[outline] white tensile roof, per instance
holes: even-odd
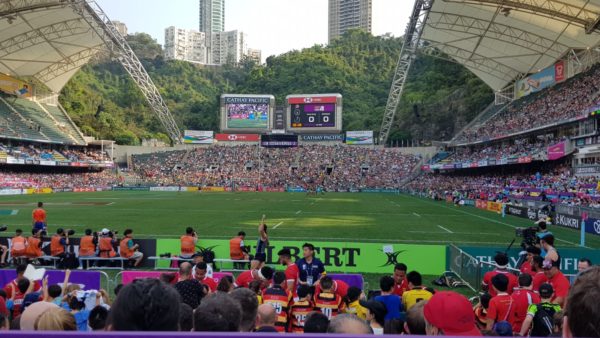
[[[38,80],[54,92],[59,92],[74,74],[97,53],[104,49],[105,44],[90,25],[84,20],[78,9],[83,8],[81,0],[0,0],[0,72],[15,77],[21,78],[32,77]]]
[[[597,27],[600,14],[600,0],[435,0],[431,9],[423,31],[422,39],[426,41],[430,48],[436,48],[474,73],[494,90],[500,90],[525,74],[534,73],[551,65],[564,56],[572,49],[595,48],[600,41],[600,35]]]

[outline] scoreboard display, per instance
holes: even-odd
[[[339,94],[314,94],[312,95],[291,95],[286,98],[287,108],[287,121],[288,129],[297,133],[308,132],[325,132],[340,131],[342,127],[341,119],[342,111],[342,96]]]

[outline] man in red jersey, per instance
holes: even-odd
[[[345,298],[347,295],[349,287],[348,284],[341,280],[333,280],[333,286],[331,290],[336,294],[343,298]],[[317,295],[321,292],[321,288],[318,284],[315,288],[315,295]]]
[[[207,275],[207,263],[203,262],[200,262],[196,264],[194,271],[194,279],[207,286],[208,286],[211,292],[215,292],[217,288],[217,284],[215,280]]]
[[[248,270],[240,274],[235,281],[235,285],[238,287],[244,287],[248,288],[251,282],[257,280],[255,281],[260,281],[263,283],[262,288],[266,287],[270,281],[273,275],[273,269],[267,266],[263,266],[260,270]]]
[[[547,282],[547,278],[544,272],[543,267],[543,258],[540,256],[534,256],[532,259],[532,266],[533,280],[532,287],[533,291],[537,293],[539,291],[539,287],[543,284]]]
[[[492,286],[491,288],[491,282],[494,276],[501,274],[506,276],[508,280],[507,290],[505,290],[509,295],[512,294],[513,289],[518,285],[517,277],[508,271],[508,265],[509,261],[508,256],[504,253],[498,252],[494,258],[497,268],[492,271],[487,272],[484,276],[482,283],[482,289],[489,292],[492,297],[496,296],[498,294]]]
[[[518,279],[519,283],[519,287],[513,291],[512,297],[515,305],[515,309],[514,309],[516,318],[513,324],[513,332],[520,332],[522,324],[526,317],[528,309],[531,304],[537,304],[541,302],[541,299],[538,293],[533,292],[532,287],[533,277],[529,274],[521,274]]]
[[[487,313],[487,322],[486,329],[492,331],[494,324],[503,321],[508,321],[513,327],[516,319],[515,314],[515,303],[512,297],[508,294],[509,280],[505,274],[496,274],[492,279],[492,287],[495,291],[496,295],[490,301]]]
[[[292,262],[290,249],[284,248],[278,252],[279,259],[279,263],[286,267],[285,272],[286,279],[286,283],[285,288],[294,294],[296,293],[299,270],[296,264]]]
[[[520,270],[521,274],[529,274],[533,277],[535,274],[532,270],[531,264],[534,256],[538,256],[542,253],[541,252],[540,248],[534,246],[531,246],[527,247],[527,254],[525,262],[521,265]]]
[[[403,263],[395,264],[393,276],[395,282],[393,290],[393,293],[402,298],[403,293],[409,289],[407,277],[407,266]]]
[[[554,295],[552,299],[552,302],[559,305],[564,308],[569,291],[570,287],[569,281],[559,269],[558,265],[560,264],[560,261],[553,261],[548,259],[543,261],[543,265],[544,273],[548,279],[548,283],[552,286],[554,291]]]
[[[314,303],[315,311],[319,311],[328,317],[330,320],[335,317],[343,311],[345,307],[345,304],[340,296],[333,291],[333,281],[330,277],[326,276],[320,280],[321,293],[314,296]]]
[[[273,277],[273,286],[264,290],[262,296],[263,304],[270,304],[275,310],[277,318],[275,324],[276,332],[286,332],[288,324],[288,314],[291,302],[292,302],[292,293],[286,289],[286,277],[284,272],[276,272]]]
[[[18,288],[18,282],[23,279],[27,279],[24,276],[27,266],[25,265],[18,265],[16,269],[16,278],[12,281],[6,285],[3,288],[7,295],[7,299],[11,299],[13,290],[17,290]],[[33,283],[33,287],[32,291],[34,292],[38,292],[41,288],[40,282],[36,281],[34,282]]]

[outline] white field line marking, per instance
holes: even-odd
[[[432,204],[438,205],[440,207],[455,211],[461,213],[465,214],[482,219],[498,224],[504,225],[513,228],[517,228],[516,226],[503,222],[490,218],[483,216],[482,216],[465,211],[452,208],[442,205],[440,205],[434,202],[426,201]],[[556,238],[556,240],[569,244],[576,246],[579,246],[579,243],[577,243],[561,239]],[[586,248],[590,248],[591,247],[583,246]]]
[[[276,229],[285,222],[282,221],[280,222],[273,227],[273,229]]]
[[[300,214],[302,211],[303,210],[299,210],[294,214]]]
[[[414,212],[411,214],[415,215],[415,216],[420,218],[422,216],[417,213]]]
[[[462,235],[488,235],[497,236],[501,235],[500,233],[484,232],[453,232],[453,234]],[[448,232],[444,231],[407,231],[408,233],[423,234],[445,234]],[[236,227],[231,227],[234,228]]]
[[[439,228],[451,234],[452,234],[454,233],[450,230],[440,225],[437,225]]]

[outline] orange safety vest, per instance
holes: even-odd
[[[26,240],[24,237],[20,236],[15,236],[12,240],[11,248],[10,253],[11,251],[11,256],[15,257],[16,256],[22,256],[25,254],[26,246]]]
[[[194,254],[195,250],[195,248],[194,237],[189,235],[184,235],[183,237],[182,235],[180,239],[181,243],[181,254],[186,255],[190,255]]]
[[[94,243],[93,242],[93,236],[83,236],[80,241],[79,250],[79,255],[82,256],[91,256],[95,255],[96,247]]]
[[[32,212],[32,217],[35,222],[45,222],[46,220],[46,213],[44,209],[38,208]]]
[[[230,240],[230,258],[233,260],[241,260],[244,258],[244,254],[240,246],[242,239],[239,237],[235,237]]]
[[[66,251],[64,247],[60,242],[62,238],[62,236],[58,235],[53,235],[51,238],[50,248],[52,257],[53,256],[57,256],[62,254]]]
[[[43,256],[43,253],[40,246],[41,241],[39,238],[33,237],[29,237],[27,240],[26,256],[30,258],[35,258]]]
[[[129,242],[130,238],[126,237],[122,239],[120,243],[120,253],[121,257],[126,258],[130,258],[134,253],[135,252],[128,247],[128,240]]]
[[[103,258],[111,258],[116,257],[116,253],[113,246],[112,242],[112,238],[108,237],[103,237],[99,239],[99,256]]]

